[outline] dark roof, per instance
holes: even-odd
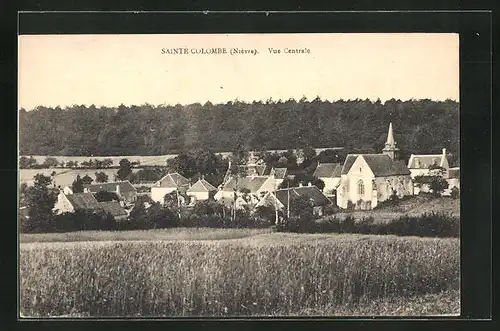
[[[257,175],[262,176],[269,175],[271,171],[271,169],[266,165],[256,165],[255,167],[255,171]]]
[[[101,202],[99,203],[104,211],[111,214],[113,217],[122,216],[126,216],[127,212],[122,208],[119,202],[113,201],[110,201],[106,202]]]
[[[269,177],[265,176],[247,176],[238,180],[238,192],[242,189],[248,189],[252,193],[256,193]],[[236,185],[235,178],[230,178],[230,180],[224,185],[223,190],[226,191],[231,191],[235,189]]]
[[[206,192],[215,191],[218,189],[211,184],[205,180],[204,179],[200,179],[191,187],[186,191],[189,192]]]
[[[155,183],[155,185],[162,187],[185,187],[189,185],[189,180],[178,173],[171,173],[166,175]]]
[[[98,201],[97,201],[92,193],[78,193],[74,194],[66,195],[66,197],[74,208],[76,210],[99,210],[102,208],[101,207]]]
[[[458,168],[450,168],[449,171],[449,178],[452,179],[459,179],[460,177],[460,169]]]
[[[281,189],[277,190],[275,195],[278,200],[287,208],[288,202],[288,190],[290,195],[290,200],[299,197],[306,197],[312,199],[314,206],[323,206],[331,204],[331,200],[326,197],[315,185],[312,186],[294,187],[286,189]]]
[[[275,175],[273,176],[277,179],[283,179],[286,177],[287,173],[287,168],[273,168],[270,173],[270,175]]]
[[[122,181],[120,182],[113,182],[96,184],[84,185],[84,189],[85,188],[89,189],[90,192],[95,193],[100,192],[98,191],[116,192],[117,190],[117,186],[119,186],[120,192],[121,193],[132,192],[136,191],[135,187],[128,181]]]
[[[318,178],[332,178],[337,177],[335,176],[340,177],[342,167],[343,166],[338,163],[321,163],[323,164],[319,164],[314,172],[313,176],[314,176]]]
[[[380,177],[400,175],[409,175],[410,173],[409,169],[406,166],[403,161],[398,160],[394,162],[388,155],[382,154],[360,154],[364,159],[376,177]],[[348,155],[342,169],[342,174],[347,174],[356,159],[360,155]]]
[[[362,156],[368,164],[375,176],[380,177],[398,175],[409,175],[410,171],[402,161],[393,161],[388,155],[380,154],[362,154]]]

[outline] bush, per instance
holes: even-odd
[[[357,221],[350,215],[343,219],[339,219],[336,217],[326,217],[312,222],[302,223],[301,218],[291,218],[290,222],[285,226],[278,227],[278,231],[284,231],[304,233],[349,233],[372,234],[385,235],[390,234],[402,236],[441,237],[458,237],[460,221],[458,217],[455,217],[450,214],[436,213],[425,213],[419,216],[402,216],[387,223],[375,223],[374,217],[365,217]]]
[[[117,223],[112,215],[105,213],[97,213],[79,210],[73,213],[64,213],[54,216],[53,221],[53,228],[49,232],[67,232],[91,230],[117,230],[118,226]]]
[[[460,190],[456,186],[451,189],[451,196],[454,200],[455,199],[459,198],[460,194]]]

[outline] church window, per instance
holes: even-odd
[[[360,195],[364,195],[364,193],[365,189],[364,184],[362,180],[359,180],[358,183],[358,194]]]

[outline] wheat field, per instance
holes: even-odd
[[[459,239],[404,238],[385,236],[335,235],[297,235],[277,233],[264,233],[237,239],[209,240],[104,241],[60,243],[21,243],[20,256],[20,309],[22,316],[42,317],[47,316],[160,316],[165,317],[188,316],[246,316],[366,314],[397,315],[420,315],[440,313],[459,313]],[[434,309],[422,302],[432,302]],[[435,298],[446,298],[437,303]]]

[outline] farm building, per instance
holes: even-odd
[[[194,198],[195,201],[206,200],[213,198],[217,191],[217,190],[218,189],[208,182],[203,178],[201,178],[186,191],[186,194],[191,197]]]
[[[394,192],[400,197],[413,194],[413,185],[410,171],[404,163],[398,159],[398,150],[393,135],[392,122],[389,126],[388,136],[382,154],[349,154],[346,158],[341,170],[341,177],[339,185],[337,189],[337,205],[341,208],[346,209],[351,204],[357,209],[371,209],[377,206],[378,203],[389,199]]]
[[[137,198],[137,191],[135,187],[128,181],[123,181],[119,182],[113,182],[96,184],[84,185],[84,193],[97,193],[103,191],[112,193],[116,193],[120,198],[122,198],[125,204],[131,204],[135,202]]]
[[[318,216],[322,216],[324,212],[324,208],[333,202],[317,187],[313,185],[309,185],[307,186],[292,187],[283,189],[279,189],[274,192],[269,192],[257,203],[255,207],[264,206],[276,206],[280,210],[286,210],[288,207],[288,202],[300,197],[307,197],[313,203],[314,213]]]
[[[338,186],[340,182],[341,176],[342,164],[338,163],[321,163],[323,164],[318,163],[317,167],[312,176],[319,178],[324,182],[325,186],[323,189],[323,191],[326,195],[331,196]]]
[[[151,199],[156,202],[164,203],[164,199],[165,195],[173,192],[177,191],[181,194],[185,194],[190,187],[190,183],[188,179],[179,174],[180,173],[174,172],[176,173],[170,173],[166,175],[156,182],[154,184],[151,188]]]
[[[109,213],[117,220],[127,219],[128,214],[117,201],[102,202],[98,202],[93,193],[86,193],[66,194],[61,191],[58,196],[53,209],[56,214],[60,214],[69,212],[70,213],[81,210],[96,212],[105,212]]]

